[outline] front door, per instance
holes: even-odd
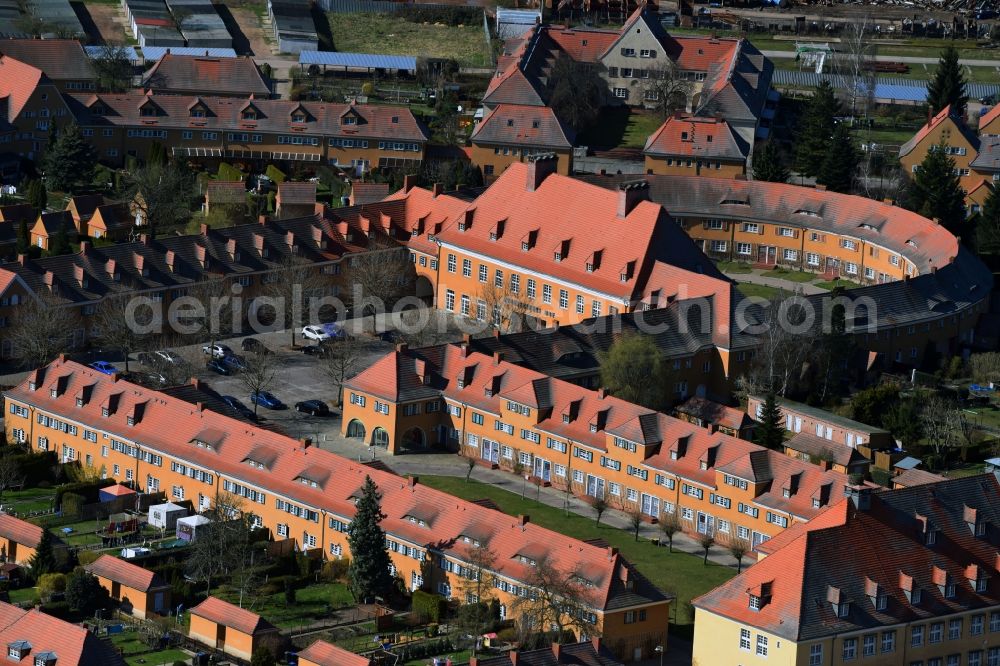
[[[587,475],[587,495],[598,498],[604,498],[604,487],[605,483],[603,478]]]
[[[645,494],[642,494],[641,499],[641,507],[642,513],[655,518],[659,516],[660,506],[660,501],[657,497]]]
[[[832,257],[828,257],[826,261],[826,271],[835,277],[839,276],[840,260],[836,258]]]
[[[776,252],[777,248],[774,246],[768,246],[760,245],[758,252],[758,262],[764,264],[776,264]]]
[[[497,464],[499,459],[499,442],[484,439],[483,442],[481,455],[483,459],[493,464]]]
[[[534,476],[545,482],[551,482],[551,464],[549,461],[536,457],[534,460]]]
[[[714,517],[710,515],[699,512],[698,515],[697,530],[699,533],[709,535],[714,534]]]

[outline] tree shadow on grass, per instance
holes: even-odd
[[[585,145],[593,149],[612,149],[622,144],[628,127],[631,110],[626,106],[602,107],[597,119],[593,125],[579,134],[577,138],[577,145]]]

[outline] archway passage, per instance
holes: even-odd
[[[388,448],[389,440],[389,434],[384,428],[376,427],[372,434],[371,445],[377,447]]]
[[[347,433],[347,437],[359,439],[364,441],[366,437],[366,430],[364,425],[359,419],[353,419],[348,423]]]
[[[434,293],[434,287],[430,280],[426,277],[421,275],[416,278],[415,289],[415,296],[420,299],[429,306],[433,305]]]
[[[418,427],[413,427],[404,433],[402,441],[402,447],[407,450],[421,450],[427,448],[427,439],[423,430]]]

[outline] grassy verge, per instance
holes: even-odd
[[[750,264],[744,262],[724,261],[720,261],[715,264],[719,270],[725,273],[736,274],[748,274],[752,272],[752,268]]]
[[[22,588],[9,590],[10,603],[17,605],[33,601],[38,595],[38,591],[36,587],[26,587]]]
[[[296,590],[296,603],[290,604],[286,601],[284,592],[264,596],[255,600],[251,609],[281,629],[308,625],[328,617],[328,609],[342,607],[355,603],[346,585],[339,583],[318,583]],[[232,603],[238,603],[239,598],[238,592],[224,588],[213,591],[214,595]],[[248,606],[245,599],[244,606]]]
[[[662,123],[662,119],[658,114],[640,109],[631,109],[627,107],[604,107],[593,126],[580,134],[577,141],[578,145],[585,145],[596,148],[643,148],[649,136],[657,130]]]
[[[781,268],[776,268],[762,273],[762,275],[798,283],[805,283],[813,281],[817,276],[812,273],[802,271],[792,270]]]
[[[527,514],[533,523],[579,539],[602,539],[616,548],[660,589],[675,595],[674,614],[671,630],[687,636],[694,629],[688,603],[691,599],[706,592],[731,578],[736,573],[733,569],[711,563],[704,565],[700,557],[678,552],[671,553],[665,548],[653,546],[647,539],[641,538],[637,541],[626,531],[604,525],[598,526],[592,518],[571,514],[567,516],[563,510],[536,503],[533,498],[521,498],[518,494],[487,484],[453,477],[421,476],[420,482],[453,495],[470,500],[488,498],[497,504],[503,512],[512,515]]]
[[[4,493],[1,501],[4,506],[8,506],[18,513],[25,513],[50,509],[55,496],[55,489],[32,488],[23,490],[12,491],[8,491]]]
[[[848,280],[840,279],[836,279],[829,281],[818,281],[814,285],[823,289],[832,290],[839,287],[846,289],[858,288],[862,285]]]
[[[330,13],[326,14],[334,49],[343,52],[370,53],[417,56],[432,54],[436,57],[453,59],[464,65],[482,67],[491,66],[482,25],[449,26],[414,23],[393,15],[368,13],[352,14],[340,14]]]
[[[745,297],[758,297],[770,300],[777,297],[782,291],[775,287],[765,285],[746,283],[741,283],[736,287]]]

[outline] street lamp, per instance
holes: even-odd
[[[657,645],[653,650],[660,655],[660,666],[663,666],[664,655],[665,651],[664,647],[661,645]]]

